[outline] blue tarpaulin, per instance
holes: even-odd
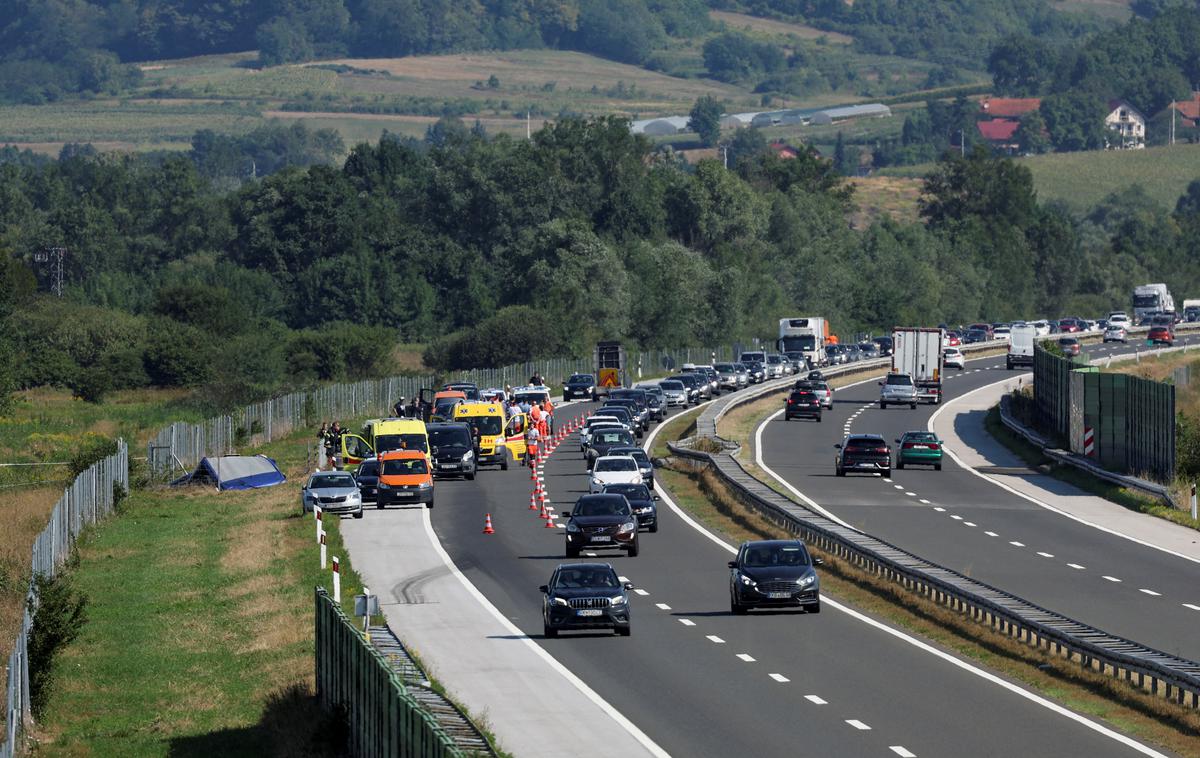
[[[193,473],[171,483],[176,485],[208,483],[216,485],[219,490],[238,490],[267,487],[283,483],[286,479],[274,460],[263,455],[251,456],[235,456],[204,457]]]

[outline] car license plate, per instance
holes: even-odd
[[[457,464],[440,464],[440,469],[445,470],[451,470],[457,468]]]
[[[768,592],[768,597],[772,599],[786,599],[791,597],[793,593],[785,592]]]
[[[927,445],[915,444],[914,446],[913,444],[913,449],[923,450],[927,450],[928,446]]]
[[[395,492],[395,495],[399,497],[412,497],[415,493],[408,491]]]
[[[593,536],[589,538],[591,542],[611,542],[613,537],[609,536]]]
[[[584,609],[576,611],[579,616],[590,617],[597,617],[602,615],[602,610],[598,609]]]

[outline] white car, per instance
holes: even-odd
[[[1035,328],[1035,335],[1038,336],[1050,335],[1050,330],[1049,321],[1042,319],[1030,322]]]
[[[993,332],[993,339],[1002,339],[1006,341],[1010,341],[1011,330],[1010,327],[1004,326],[1000,327],[996,327]]]
[[[1107,321],[1109,326],[1121,326],[1127,328],[1131,325],[1131,321],[1128,315],[1124,312],[1114,312],[1109,314]]]
[[[644,482],[641,471],[636,460],[630,456],[603,456],[595,460],[591,473],[589,492],[594,494],[602,492],[606,485],[615,484],[640,484]]]
[[[944,357],[944,364],[946,368],[954,367],[960,370],[965,370],[965,358],[961,350],[952,346],[951,348],[945,348],[943,353]]]

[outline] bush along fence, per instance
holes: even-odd
[[[1076,363],[1049,353],[1038,347],[1035,351],[1033,390],[1037,412],[1034,421],[1039,430],[1066,441],[1071,452],[1091,459],[1109,470],[1169,482],[1175,475],[1175,389],[1173,385],[1121,374],[1101,374],[1096,367]]]
[[[343,719],[348,737],[348,752],[352,756],[391,758],[458,758],[466,755],[431,715],[409,692],[399,675],[376,648],[367,641],[322,587],[315,590],[315,623],[317,696],[322,707]]]
[[[78,476],[53,508],[48,524],[36,540],[32,550],[31,577],[21,629],[8,662],[3,741],[0,745],[0,758],[14,758],[21,735],[31,722],[30,697],[30,670],[28,654],[29,636],[34,623],[38,600],[35,581],[37,577],[54,578],[70,555],[79,534],[86,527],[99,521],[112,513],[119,499],[129,489],[129,459],[127,446],[123,440],[118,440],[116,452],[94,464]]]
[[[161,479],[191,471],[205,456],[234,454],[238,448],[270,442],[281,438],[296,430],[315,426],[321,422],[367,416],[388,416],[399,397],[413,398],[422,388],[433,388],[450,381],[472,381],[482,388],[524,385],[536,373],[549,383],[559,384],[575,373],[590,373],[594,371],[591,358],[530,361],[497,369],[480,369],[443,376],[404,376],[331,385],[306,392],[297,392],[267,400],[197,424],[177,422],[161,430],[147,445],[148,468],[154,478]],[[704,363],[728,359],[739,347],[735,345],[712,348],[688,348],[670,351],[647,351],[627,355],[627,373],[629,381],[670,372],[687,362]]]

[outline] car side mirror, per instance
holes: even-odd
[[[737,561],[729,561],[727,564],[729,568],[734,569],[738,567]]]
[[[842,448],[842,444],[840,443],[838,443],[833,446],[836,449],[840,449]]]
[[[813,556],[812,561],[814,566],[820,566],[824,565],[824,561],[822,558]]]
[[[898,438],[893,441],[898,444],[900,443],[900,438],[899,440]]]
[[[622,587],[626,590],[633,590],[634,586],[632,582],[625,582]]]
[[[571,516],[571,512],[569,511],[564,511],[559,514],[563,518],[570,518]]]
[[[880,386],[883,386],[884,384],[885,383],[881,381],[881,382],[876,383]]]
[[[544,594],[548,594],[548,585],[541,585],[539,588],[540,592]]]
[[[653,493],[652,498],[654,501],[658,501],[660,500],[660,496],[656,494],[654,494]]]

